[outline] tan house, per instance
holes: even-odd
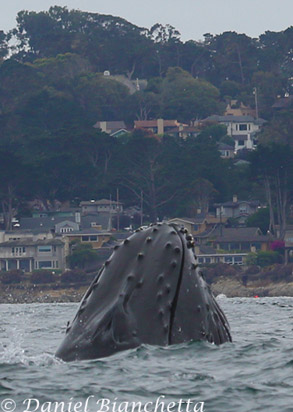
[[[220,223],[220,219],[212,215],[199,214],[192,218],[174,218],[169,220],[168,223],[174,223],[180,227],[181,226],[185,227],[192,235],[198,235],[203,233],[211,229]],[[227,219],[222,219],[222,223],[226,223]]]
[[[99,249],[107,242],[111,239],[112,235],[111,233],[103,231],[99,231],[95,229],[87,229],[89,230],[84,230],[76,232],[72,232],[63,234],[62,239],[65,244],[65,256],[69,256],[71,246],[73,243],[90,244],[92,245],[93,249]]]
[[[231,228],[220,227],[212,233],[206,239],[207,244],[217,250],[230,251],[253,252],[262,251],[266,251],[270,250],[270,246],[273,240],[272,236],[266,235],[262,235],[260,229],[255,227]]]
[[[236,100],[231,100],[228,104],[225,111],[224,115],[226,116],[230,115],[237,116],[249,116],[256,117],[256,110],[251,108],[252,107],[244,105],[241,101],[240,103]]]

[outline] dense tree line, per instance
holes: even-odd
[[[17,17],[17,27],[7,33],[0,31],[0,158],[1,165],[0,198],[8,229],[10,227],[13,208],[28,200],[39,198],[47,208],[55,200],[77,200],[114,196],[118,187],[125,206],[139,203],[143,193],[144,208],[149,220],[168,215],[194,215],[197,209],[206,210],[215,201],[228,200],[235,193],[244,198],[257,198],[268,203],[271,231],[279,224],[283,235],[286,226],[292,194],[291,185],[293,177],[290,161],[292,154],[292,111],[290,107],[274,114],[271,107],[277,96],[291,91],[293,72],[292,58],[293,40],[293,27],[278,33],[268,31],[256,39],[232,31],[217,35],[206,34],[203,41],[181,41],[179,32],[173,26],[157,24],[149,29],[138,27],[119,17],[84,12],[55,6],[44,12],[21,11]],[[269,121],[260,138],[262,146],[248,158],[250,166],[237,166],[231,161],[221,159],[217,147],[217,141],[228,142],[225,128],[212,126],[202,131],[198,137],[184,141],[169,136],[157,137],[140,131],[115,139],[92,127],[97,120],[124,120],[130,126],[135,119],[174,118],[187,124],[212,114],[221,114],[230,98],[254,106],[255,98],[253,92],[256,87],[260,114]],[[131,91],[125,80],[146,79],[147,85],[142,90]],[[110,71],[111,76],[104,76],[103,71]]]

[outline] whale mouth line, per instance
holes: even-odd
[[[168,341],[168,345],[172,345],[172,334],[174,323],[175,316],[178,302],[181,285],[182,282],[184,265],[185,251],[183,239],[182,239],[175,226],[173,226],[177,233],[180,239],[182,247],[182,254],[181,261],[180,270],[177,283],[175,295],[172,302],[170,314],[169,326]]]

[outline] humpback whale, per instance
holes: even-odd
[[[204,340],[218,345],[231,340],[229,325],[225,316],[212,294],[199,269],[193,249],[194,244],[193,237],[184,229],[168,223],[158,223],[139,229],[122,243],[114,247],[114,252],[104,264],[83,298],[75,318],[67,328],[65,338],[55,355],[65,361],[102,358],[123,350],[137,347],[142,344],[159,345],[172,345],[193,340],[198,341]]]

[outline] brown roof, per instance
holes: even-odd
[[[157,120],[147,120],[143,121],[134,121],[135,128],[151,128],[159,126]],[[163,120],[163,123],[164,127],[175,127],[179,125],[180,124],[176,121],[178,120]]]

